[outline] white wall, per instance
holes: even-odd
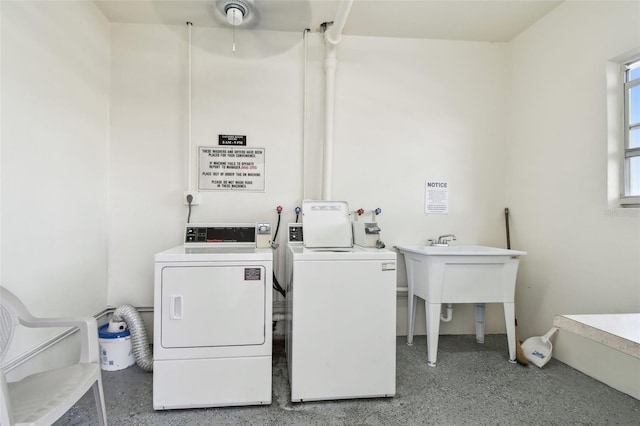
[[[186,52],[183,48],[183,40],[164,27],[147,25],[131,26],[112,24],[110,154],[110,201],[109,264],[109,304],[117,306],[125,302],[137,306],[152,305],[152,276],[153,254],[169,245],[165,240],[177,241],[181,234],[180,229],[171,224],[184,221],[180,200],[184,189],[182,147],[186,126],[186,93],[183,89],[186,81]]]
[[[187,27],[115,24],[112,28],[111,153],[111,209],[109,302],[113,305],[127,303],[138,305],[153,305],[153,257],[155,253],[182,243],[187,214],[183,194],[187,189],[188,104]],[[193,187],[197,188],[196,178],[198,146],[217,146],[219,134],[246,134],[249,147],[264,148],[266,153],[266,190],[262,192],[202,192],[202,204],[193,208],[191,221],[224,223],[268,221],[276,225],[276,206],[285,206],[280,237],[286,237],[286,223],[295,221],[293,210],[301,197],[302,119],[302,34],[268,33],[259,36],[264,43],[288,41],[292,49],[274,56],[256,57],[246,53],[247,43],[238,36],[236,40],[238,55],[231,55],[231,32],[194,26],[192,55],[193,97],[192,139],[193,151]]]
[[[503,221],[506,163],[504,128],[506,111],[506,46],[502,43],[481,43],[433,40],[406,40],[364,37],[345,37],[338,54],[333,198],[349,200],[353,210],[382,208],[383,213],[378,217],[384,242],[390,247],[403,244],[425,244],[427,239],[450,233],[456,234],[459,244],[483,244],[505,247],[505,234]],[[449,213],[445,215],[426,215],[424,211],[425,180],[441,180],[449,182]],[[442,333],[474,333],[474,319],[472,305],[456,305],[453,322],[442,324]],[[500,305],[490,305],[487,314],[487,333],[504,331],[504,316]],[[406,298],[400,298],[398,308],[398,334],[405,334]],[[403,256],[398,255],[398,286],[407,286]],[[424,333],[424,312],[419,306],[417,332]]]
[[[554,316],[561,314],[638,312],[640,308],[640,210],[611,208],[607,200],[607,177],[608,143],[606,67],[608,61],[632,49],[640,47],[640,2],[609,1],[605,2],[564,2],[509,44],[510,111],[507,200],[512,214],[512,239],[514,247],[530,252],[521,264],[516,300],[517,313],[522,338],[542,334],[551,326]]]
[[[67,316],[92,314],[104,308],[107,302],[107,216],[109,64],[109,24],[91,2],[8,2],[2,1],[2,97],[2,148],[1,283],[20,297],[35,316]],[[13,355],[39,344],[45,335],[20,334]]]
[[[333,198],[348,201],[353,209],[382,207],[380,220],[386,245],[423,243],[428,238],[453,231],[461,243],[504,245],[503,209],[505,182],[506,44],[345,37],[338,54]],[[186,28],[120,24],[112,26],[111,162],[110,304],[152,305],[154,253],[181,243],[186,211],[181,198],[187,186],[186,167],[186,33]],[[192,214],[192,221],[221,222],[269,220],[275,228],[277,204],[285,207],[281,226],[296,219],[293,210],[303,199],[303,173],[306,198],[319,198],[321,188],[324,47],[319,33],[309,34],[306,145],[302,148],[303,42],[300,34],[265,33],[259,36],[267,46],[273,38],[290,43],[291,49],[271,56],[230,55],[230,32],[203,28],[193,28],[193,144],[216,146],[218,134],[245,134],[249,146],[266,148],[267,189],[264,193],[206,192]],[[424,215],[424,185],[427,178],[450,181],[450,214],[445,216]],[[472,332],[474,324],[471,307],[461,307],[443,332]],[[499,306],[490,308],[487,332],[504,330],[502,311]],[[399,332],[404,333],[404,299],[400,299]],[[399,285],[406,285],[403,261],[399,256]],[[285,243],[285,231],[281,229],[280,241]],[[243,49],[242,40],[238,40],[237,49]]]
[[[335,178],[333,191],[335,198],[350,200],[353,209],[382,207],[383,213],[379,218],[384,224],[383,236],[388,245],[424,243],[428,238],[451,232],[457,235],[458,243],[504,244],[503,212],[505,163],[504,134],[506,60],[504,44],[425,40],[407,40],[346,37],[339,53],[338,87],[336,111]],[[449,181],[449,215],[424,215],[424,192],[426,179]]]

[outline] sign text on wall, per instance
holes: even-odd
[[[199,175],[198,184],[199,190],[228,190],[251,191],[265,191],[265,148],[231,147],[199,147]]]
[[[218,145],[223,146],[246,146],[247,142],[247,138],[246,135],[219,135],[218,141]]]
[[[425,213],[430,214],[448,214],[448,182],[442,181],[426,181],[425,188]]]

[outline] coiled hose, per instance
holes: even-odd
[[[149,372],[153,370],[153,357],[149,345],[145,325],[140,315],[134,307],[130,305],[122,305],[115,310],[111,321],[118,322],[125,322],[130,332],[133,352],[134,357],[138,366],[144,370]]]

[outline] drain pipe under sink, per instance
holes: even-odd
[[[445,322],[449,322],[452,320],[453,316],[453,305],[450,303],[448,303],[446,309],[446,314],[441,314],[440,319],[441,321]],[[397,287],[396,289],[396,293],[398,296],[409,293],[408,292],[408,287]]]
[[[440,320],[444,322],[449,322],[452,320],[453,308],[451,303],[448,303],[447,306],[446,311],[446,315],[441,313]]]

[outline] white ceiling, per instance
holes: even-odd
[[[564,0],[355,0],[342,34],[351,35],[501,42],[508,42]],[[110,22],[127,23],[184,25],[187,21],[197,26],[224,27],[229,26],[216,9],[214,0],[95,0],[96,4]],[[246,26],[262,30],[302,32],[306,27],[316,32],[321,24],[335,19],[339,0],[254,0],[257,12]]]

